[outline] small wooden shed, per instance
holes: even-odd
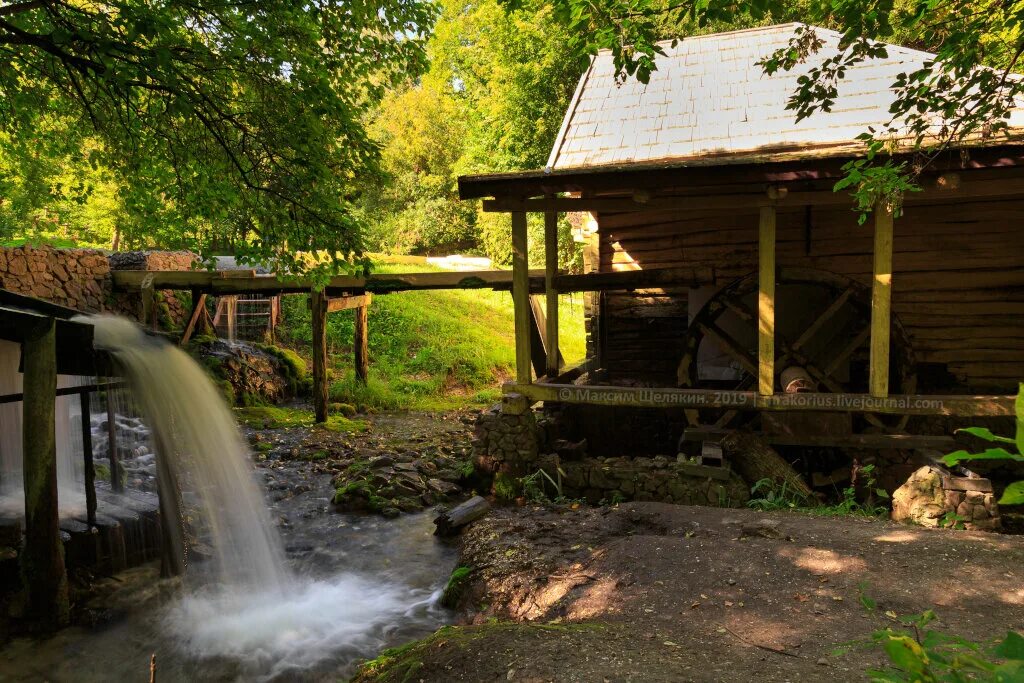
[[[798,124],[786,104],[799,75],[836,51],[840,34],[816,28],[825,46],[800,69],[767,77],[756,62],[789,42],[798,24],[791,24],[684,39],[666,50],[649,82],[616,84],[611,54],[598,54],[580,81],[545,169],[459,178],[462,199],[484,199],[484,210],[512,214],[518,378],[505,389],[533,401],[673,409],[685,414],[688,426],[709,435],[761,412],[780,433],[803,434],[802,440],[878,446],[907,443],[908,416],[991,416],[1012,414],[1012,397],[1024,375],[1024,158],[1023,117],[1013,113],[1010,136],[977,140],[936,157],[921,177],[923,191],[906,195],[902,207],[878,206],[862,225],[848,193],[832,191],[844,163],[864,153],[857,134],[887,124],[895,74],[915,69],[934,56],[897,46],[888,47],[888,56],[848,69],[832,113],[818,113]],[[585,250],[587,302],[588,360],[580,369],[557,367],[557,320],[547,328],[547,373],[535,380],[530,371],[526,215],[531,211],[548,216],[546,292],[552,302],[564,277],[556,273],[554,225],[559,212],[576,213]],[[827,414],[839,417],[838,426],[822,430]],[[794,426],[809,415],[818,431]]]

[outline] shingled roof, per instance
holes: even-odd
[[[916,69],[935,55],[895,45],[887,47],[888,58],[868,60],[847,70],[832,112],[818,112],[798,124],[785,103],[796,88],[796,78],[837,52],[840,34],[824,28],[813,29],[825,45],[803,65],[768,77],[756,63],[777,49],[786,47],[800,24],[790,24],[686,38],[675,44],[661,43],[666,55],[658,57],[648,85],[632,79],[621,85],[616,84],[612,55],[604,51],[593,59],[576,90],[547,164],[549,171],[641,163],[681,161],[700,158],[702,162],[731,163],[850,154],[863,151],[863,144],[855,139],[870,126],[884,127],[891,119],[888,109],[895,95],[890,88],[896,76]],[[1011,129],[1024,124],[1024,117],[1014,114]]]

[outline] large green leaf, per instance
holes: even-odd
[[[1015,438],[1018,452],[1024,453],[1024,383],[1020,383],[1017,397],[1015,403],[1016,425],[1016,431]]]
[[[1005,490],[999,501],[999,505],[1024,505],[1024,481],[1019,481],[1010,484]]]
[[[987,428],[979,427],[967,427],[967,428],[956,429],[956,433],[966,433],[990,442],[1008,443],[1013,444],[1017,442],[1014,439],[997,435]]]
[[[1012,660],[1024,660],[1024,636],[1015,631],[1009,631],[1003,641],[996,647],[995,654],[999,657]]]
[[[965,450],[956,451],[947,455],[942,458],[943,463],[950,467],[965,461],[980,460],[1010,460],[1020,462],[1024,462],[1024,455],[1010,452],[1003,448],[991,448],[979,453],[970,453]]]

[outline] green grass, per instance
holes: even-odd
[[[514,342],[512,301],[509,293],[486,290],[405,291],[374,297],[369,313],[370,378],[366,386],[354,379],[352,351],[354,311],[345,311],[329,314],[327,330],[331,371],[330,400],[363,408],[440,410],[492,402],[500,396],[500,384],[514,376]],[[560,300],[560,346],[567,365],[581,361],[585,348],[581,294]],[[285,296],[283,305],[284,317],[282,334],[288,334],[291,347],[308,358],[311,339],[310,319],[304,296]],[[436,269],[416,264],[379,264],[375,272],[422,272]]]
[[[239,423],[258,429],[278,429],[315,426],[314,413],[310,410],[284,407],[264,406],[255,406],[234,409]],[[363,431],[368,427],[364,421],[350,419],[340,415],[329,415],[326,422],[317,426],[328,431],[354,433]]]

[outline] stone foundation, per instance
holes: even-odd
[[[657,501],[681,504],[740,507],[749,499],[749,487],[737,474],[726,468],[700,466],[661,455],[652,457],[588,457],[586,441],[574,444],[552,439],[550,417],[538,420],[525,403],[506,399],[505,409],[496,405],[478,416],[473,444],[475,469],[483,478],[519,482],[542,469],[555,481],[561,480],[562,495],[569,498],[584,498],[591,503],[630,501]],[[547,479],[533,479],[533,485],[550,497],[556,496],[556,490]]]
[[[990,482],[985,479],[969,479],[953,476],[936,466],[925,466],[915,471],[903,486],[899,487],[893,495],[892,520],[914,523],[929,527],[960,525],[968,529],[994,531],[1002,528],[998,506]],[[964,490],[969,488],[982,490]],[[957,519],[951,517],[955,514]]]

